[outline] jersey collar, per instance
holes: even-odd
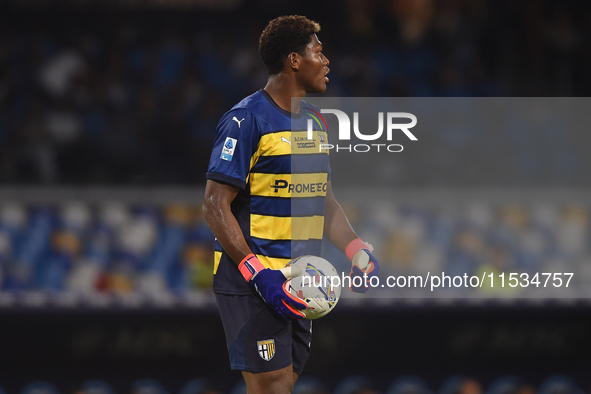
[[[283,109],[276,104],[276,103],[268,93],[264,89],[260,89],[259,91],[267,100],[274,108],[284,115],[291,118],[298,119],[302,117],[303,115],[301,111],[301,109],[299,113],[293,113],[289,111]]]

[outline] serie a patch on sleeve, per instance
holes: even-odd
[[[231,161],[236,147],[237,141],[238,140],[228,137],[227,137],[224,144],[222,148],[221,159],[229,161]]]

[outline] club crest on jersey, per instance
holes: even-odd
[[[275,354],[275,346],[274,339],[269,339],[267,340],[259,341],[257,342],[258,352],[261,358],[266,361],[270,361],[273,357]]]
[[[227,137],[224,144],[222,148],[221,159],[229,161],[231,161],[236,147],[237,141],[238,140],[228,137]]]

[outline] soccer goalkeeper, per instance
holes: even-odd
[[[284,266],[293,258],[303,255],[319,255],[323,235],[352,260],[352,276],[373,276],[379,273],[378,263],[364,242],[356,235],[332,192],[328,150],[318,149],[327,138],[326,130],[313,130],[314,144],[296,144],[296,138],[307,136],[307,115],[319,109],[302,100],[309,93],[320,93],[326,90],[329,61],[322,52],[322,45],[316,34],[321,30],[319,24],[301,16],[286,16],[273,19],[260,35],[259,50],[269,75],[266,86],[241,101],[223,116],[218,124],[207,176],[203,214],[216,238],[215,266],[213,287],[224,327],[232,369],[241,370],[249,393],[290,393],[310,353],[311,321],[302,319],[306,303],[283,290],[284,281],[299,274]],[[295,179],[313,187],[294,187]],[[368,291],[366,286],[351,288],[359,292]]]

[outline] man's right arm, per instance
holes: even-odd
[[[213,233],[222,247],[237,265],[248,255],[252,253],[245,240],[244,236],[238,223],[231,211],[231,204],[240,190],[237,186],[222,183],[209,179],[206,184],[205,194],[203,206],[203,214],[205,219]]]
[[[286,280],[291,278],[294,273],[292,267],[274,270],[264,267],[248,246],[238,223],[231,211],[231,204],[240,190],[238,187],[208,179],[206,185],[205,197],[203,207],[203,216],[223,249],[234,261],[246,281],[251,283],[267,304],[276,310],[282,316],[292,319],[301,319],[305,315],[300,311],[308,306],[304,301],[290,294],[285,287]]]

